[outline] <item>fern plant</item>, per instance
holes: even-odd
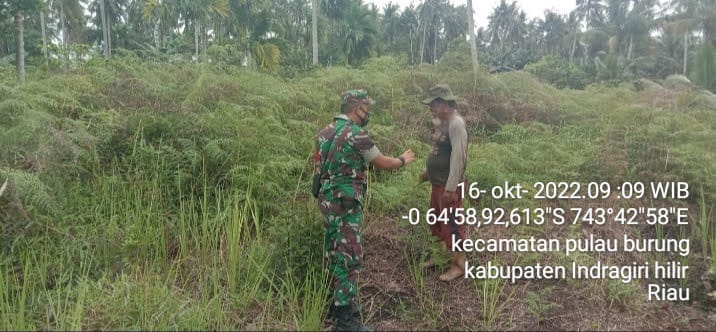
[[[26,171],[4,167],[0,167],[0,178],[6,179],[7,183],[3,195],[13,202],[13,209],[34,209],[41,213],[54,214],[58,211],[57,200],[53,197],[51,189],[35,174]]]

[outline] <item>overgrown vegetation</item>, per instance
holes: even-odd
[[[543,57],[540,61],[527,65],[525,70],[531,73],[542,80],[553,85],[558,88],[562,88],[583,89],[589,81],[588,76],[582,69],[564,59],[551,56]]]
[[[0,35],[5,42],[0,44],[0,64],[15,64],[20,80],[28,72],[36,69],[69,70],[80,68],[88,59],[99,57],[108,58],[134,55],[149,61],[211,63],[218,66],[238,66],[295,77],[317,65],[339,65],[358,66],[375,57],[387,55],[399,58],[412,65],[437,63],[450,52],[452,43],[475,40],[475,54],[480,63],[497,72],[519,70],[531,66],[542,74],[537,76],[559,85],[580,88],[590,82],[610,82],[614,84],[638,78],[661,79],[673,74],[688,75],[703,88],[713,90],[713,48],[716,43],[716,6],[712,0],[630,1],[596,0],[574,2],[571,8],[546,8],[541,12],[521,8],[519,3],[504,0],[491,6],[485,2],[433,0],[412,1],[409,6],[360,0],[209,0],[188,2],[179,0],[62,0],[6,0],[0,4]],[[467,28],[474,8],[475,13],[489,13],[486,24]],[[556,67],[544,68],[547,63]]]
[[[693,189],[688,203],[700,213],[690,214],[690,235],[701,233],[700,249],[691,252],[713,262],[714,246],[713,227],[716,186],[716,113],[687,90],[657,94],[652,90],[635,91],[631,85],[590,85],[584,90],[560,90],[541,83],[526,71],[492,75],[482,72],[473,77],[464,53],[449,54],[435,66],[410,67],[390,57],[372,58],[357,69],[334,67],[313,70],[301,78],[289,79],[235,67],[145,62],[131,56],[109,61],[91,61],[77,70],[63,73],[31,72],[25,85],[15,82],[13,75],[0,75],[0,185],[8,178],[8,186],[0,198],[0,315],[3,329],[322,329],[327,307],[326,275],[322,267],[322,221],[314,200],[308,195],[311,154],[315,132],[330,121],[339,106],[338,94],[345,88],[365,87],[378,102],[369,128],[382,152],[393,155],[411,147],[423,161],[428,150],[429,113],[419,102],[432,84],[445,81],[465,100],[461,107],[470,128],[471,141],[467,178],[488,185],[542,181],[688,181]],[[393,173],[370,171],[367,224],[380,217],[398,220],[409,208],[427,205],[427,188],[415,189],[420,165]],[[494,281],[474,283],[474,297],[483,303],[479,327],[492,328],[514,302],[527,303],[531,314],[541,323],[552,303],[514,297],[512,286]],[[411,270],[394,272],[412,275],[418,298],[412,311],[434,311],[435,294],[427,291],[419,262],[430,247],[420,235],[402,239]],[[602,294],[608,302],[627,303],[640,291],[611,282]],[[438,327],[442,315],[415,314],[408,318],[418,326]],[[469,204],[535,206],[531,199],[500,203],[486,198]],[[686,236],[675,229],[663,229],[661,237]]]

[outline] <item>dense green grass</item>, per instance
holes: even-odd
[[[293,81],[241,69],[220,70],[207,66],[143,63],[133,58],[93,63],[70,73],[36,73],[20,86],[8,76],[0,82],[0,183],[9,178],[9,189],[0,199],[0,325],[1,329],[321,329],[328,296],[322,261],[321,216],[308,192],[314,134],[338,111],[340,90],[364,86],[378,102],[369,128],[382,152],[393,156],[411,147],[422,163],[429,148],[427,143],[429,112],[419,102],[432,84],[446,82],[467,101],[461,108],[468,121],[471,138],[467,179],[492,186],[507,181],[530,184],[536,181],[688,181],[692,186],[690,203],[700,208],[688,233],[697,236],[705,254],[716,255],[713,226],[709,226],[716,203],[716,112],[696,103],[688,91],[655,105],[654,97],[625,85],[618,87],[589,86],[585,91],[557,90],[522,72],[495,75],[469,73],[468,65],[450,57],[434,67],[407,68],[390,58],[373,59],[360,68],[325,67]],[[422,207],[429,194],[416,185],[422,164],[396,172],[371,171],[367,207],[371,214],[395,218],[412,207]],[[476,293],[485,297],[484,319],[491,323],[504,309],[499,299],[500,284],[475,283]],[[418,288],[424,287],[422,273],[416,268],[420,257],[413,252],[410,272]],[[428,292],[420,292],[422,306],[430,307]],[[508,204],[534,206],[526,200]],[[479,204],[499,205],[504,203],[487,200]],[[416,248],[428,248],[426,243],[415,243]]]

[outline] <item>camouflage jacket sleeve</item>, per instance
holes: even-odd
[[[366,165],[370,163],[380,154],[380,151],[374,143],[366,129],[361,128],[352,138],[352,145],[358,150],[365,161]]]

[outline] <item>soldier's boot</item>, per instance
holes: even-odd
[[[355,310],[352,305],[346,305],[344,306],[336,306],[335,309],[336,322],[335,329],[337,331],[374,331],[374,329],[370,327],[364,325],[352,314]]]
[[[362,314],[362,306],[361,304],[356,302],[355,304],[350,306],[351,307],[352,315],[360,317]],[[329,308],[328,317],[328,318],[333,320],[337,319],[337,309],[338,307],[333,303],[332,302]]]
[[[466,256],[464,252],[453,252],[451,255],[451,266],[449,270],[445,273],[439,276],[439,279],[446,282],[454,280],[464,275],[464,271],[466,259]]]

